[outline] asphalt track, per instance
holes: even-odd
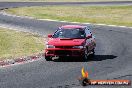
[[[83,62],[76,59],[78,58],[67,58],[60,60],[56,60],[49,62],[45,61],[44,57],[40,60],[33,62],[25,64],[17,65],[0,69],[0,88],[72,88],[83,88],[79,85],[78,80],[77,80],[80,75],[81,77],[81,68],[84,66],[87,71],[88,69],[89,73],[89,77],[92,79],[127,79],[132,80],[132,33],[132,29],[128,28],[114,27],[91,25],[93,28],[92,32],[95,34],[97,43],[95,59],[87,62]],[[46,35],[49,33],[53,33],[58,26],[66,24],[70,24],[71,23],[66,23],[47,21],[40,21],[32,19],[22,18],[9,16],[1,14],[0,15],[0,24],[8,25],[18,27],[25,29],[24,31],[28,31],[41,34],[42,35]],[[126,87],[120,86],[115,86],[117,87],[109,86],[93,86],[91,87],[85,87],[88,88],[131,88],[131,86],[124,86]],[[6,3],[8,4],[6,4],[2,6],[0,5],[1,8],[5,8],[5,6],[10,7],[10,4]],[[16,4],[12,6],[20,6],[15,3]]]
[[[5,8],[19,7],[26,6],[38,6],[53,5],[132,5],[132,1],[116,1],[118,2],[114,1],[115,2],[112,1],[110,2],[53,2],[55,3],[51,2],[0,2],[0,9]]]

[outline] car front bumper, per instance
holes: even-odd
[[[46,49],[45,52],[45,56],[50,56],[54,57],[57,56],[55,57],[60,56],[75,56],[76,57],[83,56],[84,53],[84,49],[59,49],[55,48],[53,49]]]

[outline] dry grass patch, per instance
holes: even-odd
[[[109,24],[113,25],[117,25],[132,26],[132,6],[78,6],[80,7],[76,6],[49,6],[45,7],[29,7],[15,8],[7,10],[8,13],[20,15],[27,16],[29,16],[40,19],[50,19],[61,20],[72,21],[83,22],[98,23]]]
[[[11,30],[0,28],[0,60],[8,58],[10,58],[8,59],[12,58],[24,56],[36,53],[42,52],[42,51],[44,48],[43,38],[37,35],[30,34],[30,33],[21,32],[17,32],[13,30]]]

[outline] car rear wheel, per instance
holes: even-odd
[[[52,61],[52,57],[50,56],[45,56],[46,61]]]

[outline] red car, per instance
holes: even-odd
[[[95,41],[95,37],[94,37],[89,29],[90,29],[90,28],[86,26],[74,25],[64,25],[66,26],[62,26],[57,29],[59,30],[55,30],[57,31],[52,35],[49,34],[48,37],[49,38],[46,45],[45,54],[45,59],[48,61],[52,60],[52,57],[63,57],[67,56],[78,57],[82,58],[82,60],[88,60],[88,57],[89,55],[94,56],[94,50],[96,45]]]

